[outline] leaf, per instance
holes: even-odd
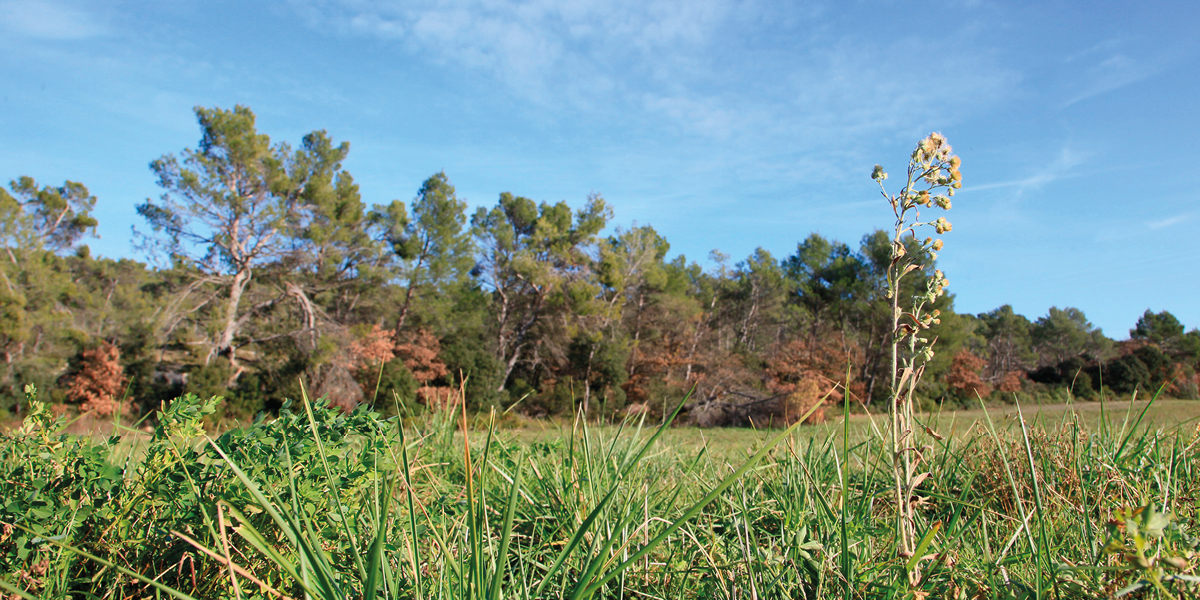
[[[942,525],[942,521],[936,521],[928,531],[924,535],[918,545],[913,555],[906,564],[906,570],[911,572],[917,565],[924,556],[932,542],[936,534],[940,529]]]
[[[916,488],[924,481],[930,476],[930,473],[926,472],[917,475],[912,478],[909,483],[907,491],[907,496],[911,496]]]

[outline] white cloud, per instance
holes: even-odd
[[[105,28],[86,12],[72,7],[52,2],[33,0],[9,0],[0,3],[0,27],[16,36],[47,40],[66,40],[83,39],[102,35],[106,32]]]
[[[1149,229],[1154,230],[1162,229],[1174,225],[1185,222],[1191,219],[1193,213],[1189,212],[1161,219],[1146,222],[1146,225]]]
[[[881,134],[913,138],[953,124],[963,116],[1002,101],[1019,80],[1018,74],[997,64],[991,57],[972,51],[972,29],[942,35],[937,43],[956,52],[929,52],[929,37],[870,38],[815,20],[827,11],[818,0],[773,5],[769,0],[651,0],[635,3],[606,0],[424,0],[371,2],[366,0],[291,0],[313,28],[343,35],[366,35],[397,44],[411,55],[499,80],[508,93],[540,109],[595,118],[637,119],[728,142],[741,141],[747,149],[766,147],[784,139],[789,145],[827,146],[826,156],[853,154],[855,144],[876,142]],[[913,56],[922,56],[925,74],[913,76]]]
[[[1118,53],[1107,57],[1089,69],[1086,75],[1087,82],[1083,85],[1083,89],[1063,103],[1062,107],[1065,108],[1084,100],[1123,88],[1156,74],[1161,70],[1162,66],[1140,62],[1123,54]]]
[[[733,0],[703,0],[685,3],[656,0],[640,3],[599,0],[513,2],[506,0],[427,0],[383,2],[356,0],[294,0],[294,4],[316,29],[332,28],[343,33],[364,34],[401,42],[411,50],[439,60],[489,72],[513,87],[534,94],[544,93],[557,79],[594,77],[613,63],[707,43],[714,29],[733,8]]]
[[[992,225],[1001,224],[1023,228],[1041,228],[1044,224],[1041,214],[1047,207],[1039,201],[1031,211],[1029,199],[1038,198],[1041,188],[1057,181],[1081,176],[1085,173],[1080,168],[1092,158],[1092,154],[1079,151],[1073,148],[1070,142],[1064,142],[1055,154],[1049,156],[1020,178],[973,185],[965,185],[958,194],[973,194],[990,190],[998,190],[994,194],[986,195],[986,221]]]
[[[960,193],[967,193],[1002,188],[1017,188],[1015,194],[1020,195],[1029,190],[1036,189],[1058,180],[1077,176],[1076,167],[1082,165],[1090,158],[1089,154],[1073,150],[1069,144],[1064,144],[1060,149],[1056,158],[1031,174],[1019,179],[988,183],[978,185],[964,186]]]

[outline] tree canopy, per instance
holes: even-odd
[[[137,239],[151,264],[92,256],[84,241],[95,232],[98,199],[77,181],[51,187],[20,176],[0,191],[0,350],[5,358],[0,408],[20,411],[23,383],[35,383],[58,401],[114,411],[123,397],[131,410],[147,410],[185,391],[225,396],[225,414],[246,417],[297,396],[299,380],[342,407],[389,397],[393,390],[405,405],[446,406],[464,387],[471,407],[496,405],[536,415],[582,411],[591,416],[647,413],[656,418],[689,391],[688,419],[704,425],[793,418],[831,389],[831,398],[866,405],[885,401],[890,375],[885,355],[893,334],[885,291],[894,242],[885,231],[868,232],[854,245],[813,233],[802,237],[792,254],[778,258],[762,247],[738,260],[714,251],[708,268],[682,255],[670,256],[670,243],[650,225],[615,226],[613,211],[600,195],[569,201],[541,201],[508,192],[470,215],[446,172],[431,174],[410,199],[367,207],[345,164],[351,147],[316,129],[293,146],[260,132],[250,108],[196,108],[199,143],[149,163],[163,193],[136,207],[146,224]],[[1032,321],[1006,305],[978,315],[958,314],[948,293],[927,307],[939,311],[938,343],[918,392],[929,402],[967,402],[980,395],[1065,394],[1088,397],[1105,386],[1118,394],[1159,386],[1178,396],[1195,397],[1200,356],[1200,330],[1187,331],[1172,313],[1145,311],[1124,343],[1108,339],[1077,307],[1055,307]],[[914,266],[924,276],[904,278],[899,294],[920,296],[937,266],[933,259]]]

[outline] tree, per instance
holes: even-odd
[[[1031,338],[1041,357],[1041,364],[1056,365],[1069,358],[1088,354],[1097,359],[1101,358],[1111,349],[1112,343],[1100,330],[1092,325],[1081,310],[1070,307],[1063,309],[1051,307],[1047,315],[1038,319],[1031,328]]]
[[[734,271],[732,285],[726,288],[726,306],[730,311],[738,347],[751,352],[755,352],[780,341],[782,318],[780,314],[786,295],[784,272],[780,265],[768,251],[760,247],[745,260],[737,264]]]
[[[854,254],[846,244],[829,240],[814,232],[798,245],[796,253],[783,260],[783,268],[793,286],[794,299],[809,313],[810,335],[815,336],[826,322],[833,323],[838,330],[844,330],[852,311],[858,308],[857,304],[872,294],[873,281],[870,276],[870,268],[862,258]]]
[[[240,104],[234,110],[195,108],[202,134],[198,149],[184,149],[181,158],[168,154],[150,164],[164,192],[158,201],[148,200],[137,208],[158,238],[146,238],[151,248],[165,253],[177,267],[194,274],[182,293],[201,296],[186,310],[202,316],[211,305],[211,320],[197,324],[206,333],[208,348],[205,365],[220,355],[229,362],[229,386],[233,384],[245,368],[238,360],[239,347],[302,332],[313,333],[318,315],[316,307],[301,286],[281,279],[249,303],[243,301],[259,272],[280,272],[283,265],[297,269],[304,253],[310,253],[312,273],[347,275],[356,261],[350,258],[363,244],[349,228],[362,219],[357,187],[340,166],[350,148],[347,142],[334,146],[323,131],[305,136],[301,149],[293,153],[287,144],[272,145],[268,136],[257,132],[254,113]],[[256,315],[291,297],[303,316],[303,323],[262,338],[243,335]]]
[[[605,393],[606,407],[612,410],[620,409],[627,398],[623,386],[631,374],[636,358],[632,355],[641,336],[641,321],[648,298],[655,286],[664,282],[663,259],[670,246],[651,226],[635,225],[627,231],[620,228],[599,246],[599,256],[594,265],[594,274],[600,294],[590,302],[583,301],[578,304],[568,357],[572,377],[583,383],[582,409],[586,412],[589,408],[593,391]],[[627,322],[627,309],[631,305],[634,309]]]
[[[1194,329],[1185,335],[1184,326],[1174,315],[1167,311],[1155,313],[1147,309],[1130,332],[1130,339],[1152,344],[1178,360],[1186,362],[1194,362],[1200,358],[1200,332]]]
[[[980,325],[979,332],[987,342],[987,364],[984,370],[984,379],[995,382],[1008,377],[1009,383],[1003,391],[1011,391],[1013,386],[1011,382],[1012,377],[1007,374],[1026,371],[1037,359],[1031,336],[1032,323],[1024,316],[1016,314],[1011,305],[1006,304],[986,313],[978,315]]]
[[[492,210],[480,207],[472,218],[472,230],[481,250],[475,272],[486,289],[492,293],[493,328],[497,354],[504,366],[504,376],[497,391],[503,390],[517,365],[525,360],[533,366],[550,359],[564,360],[567,349],[565,327],[577,303],[594,299],[599,294],[589,276],[593,260],[589,253],[613,213],[601,197],[591,196],[584,207],[574,214],[565,202],[535,204],[532,200],[505,192]]]
[[[981,379],[980,372],[988,362],[964,348],[955,354],[950,368],[945,378],[947,385],[961,395],[970,398],[977,394],[981,397],[989,395],[992,390],[992,386]]]
[[[288,221],[281,233],[280,243],[289,247],[280,258],[283,267],[270,274],[281,276],[273,284],[286,290],[302,310],[310,333],[317,328],[317,315],[310,308],[309,298],[336,323],[348,322],[363,293],[378,289],[388,278],[384,264],[386,260],[380,243],[373,236],[374,232],[353,177],[341,167],[349,149],[348,142],[336,146],[325,131],[315,131],[304,136],[299,150],[291,154],[286,143],[279,146],[285,180],[273,188],[284,204]]]
[[[629,373],[633,372],[636,362],[636,347],[643,333],[643,319],[653,296],[668,280],[664,258],[670,247],[669,243],[650,226],[639,227],[635,224],[630,230],[618,230],[601,246],[600,259],[596,268],[603,295],[605,327],[611,329],[625,321],[626,330],[630,339],[631,353],[628,368]],[[624,309],[631,306],[633,312],[628,312]],[[610,337],[615,337],[615,333],[610,331]]]
[[[403,329],[411,310],[413,299],[418,297],[427,305],[437,303],[449,285],[462,282],[472,266],[472,243],[470,233],[466,228],[465,202],[457,198],[455,190],[444,172],[440,172],[425,180],[412,203],[412,218],[408,217],[403,205],[397,201],[386,207],[377,207],[372,216],[377,223],[386,223],[384,238],[394,253],[404,264],[401,279],[405,291],[396,325],[397,332]]]
[[[9,183],[12,195],[0,187],[0,241],[9,252],[9,258],[14,260],[12,248],[44,249],[57,253],[73,249],[80,239],[87,235],[94,235],[97,221],[91,214],[97,201],[83,184],[67,181],[60,187],[45,186],[39,189],[37,183],[27,175]]]
[[[84,292],[73,275],[67,252],[74,250],[82,256],[89,255],[88,247],[77,244],[83,237],[93,234],[97,223],[91,214],[96,202],[83,184],[67,181],[62,187],[40,186],[29,176],[10,182],[11,193],[0,187],[0,240],[5,255],[0,259],[0,354],[3,358],[3,389],[0,393],[0,401],[20,407],[22,384],[32,383],[43,389],[50,389],[68,359],[86,342],[87,334],[77,327],[77,307]]]
[[[68,378],[69,383],[66,395],[68,400],[82,404],[82,409],[86,411],[94,411],[100,416],[108,416],[121,409],[117,398],[125,381],[124,370],[119,361],[120,353],[119,349],[111,343],[106,342],[97,347],[84,350],[79,354],[75,371]]]

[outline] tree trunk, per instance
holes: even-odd
[[[243,267],[236,272],[231,282],[223,328],[217,343],[210,351],[206,361],[206,365],[214,358],[225,353],[230,363],[231,373],[228,384],[233,385],[240,374],[241,370],[236,358],[236,352],[233,343],[239,328],[239,311],[241,298],[252,277],[250,267]]]

